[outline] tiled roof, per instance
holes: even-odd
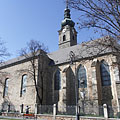
[[[90,41],[85,43],[80,44],[66,48],[62,49],[59,49],[59,50],[52,53],[49,53],[48,55],[50,59],[54,60],[55,64],[61,64],[67,62],[71,61],[70,60],[70,51],[74,51],[73,52],[75,55],[75,60],[83,59],[92,57],[100,55],[107,54],[112,52],[112,50],[109,46],[101,45],[100,46],[100,42],[106,40],[104,41],[109,41],[107,40],[111,38],[105,37],[100,39]]]
[[[105,38],[101,38],[96,40],[92,40],[88,42],[84,42],[84,43],[69,47],[68,48],[60,49],[57,51],[50,53],[47,54],[49,58],[53,60],[56,65],[58,64],[67,63],[65,62],[70,62],[70,57],[69,55],[71,50],[75,55],[75,60],[83,59],[92,57],[105,54],[111,53],[113,50],[112,51],[111,47],[106,46],[98,44],[102,41],[105,43],[105,41],[108,45],[107,41],[108,43],[109,39],[112,39],[109,37],[103,37]],[[0,68],[5,68],[3,67],[14,65],[25,61],[25,57],[23,56],[19,56],[21,57],[18,57],[14,59],[9,60],[1,64]]]

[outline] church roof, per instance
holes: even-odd
[[[114,50],[108,45],[110,43],[108,43],[111,38],[109,37],[104,37],[96,40],[93,40],[76,45],[66,48],[57,50],[57,51],[50,53],[47,54],[50,59],[53,60],[55,65],[62,64],[69,62],[70,62],[70,52],[72,51],[75,55],[75,60],[86,59],[91,59],[93,57],[103,55],[114,52],[116,51]],[[27,61],[24,56],[19,56],[21,57],[18,57],[14,59],[9,60],[5,62],[0,65],[0,69],[14,65],[19,64],[23,62]],[[118,44],[116,44],[116,45],[118,49],[120,48]],[[104,44],[101,43],[105,42],[104,43]],[[105,44],[106,43],[108,44]]]
[[[0,64],[0,69],[4,69],[3,68],[15,65],[23,63],[30,60],[31,59],[33,55],[30,53],[27,55],[29,57],[21,56],[20,56],[16,58],[3,62]],[[44,54],[46,54],[46,51],[45,53],[42,49],[40,53],[39,50],[36,54],[37,57],[39,54],[39,53]]]
[[[96,40],[92,40],[87,42],[84,42],[84,43],[69,47],[68,48],[60,49],[59,50],[48,54],[49,58],[53,60],[54,60],[55,65],[60,64],[67,63],[65,62],[70,62],[70,52],[72,51],[75,55],[75,60],[86,59],[88,59],[89,57],[89,59],[96,56],[96,57],[102,55],[114,52],[116,51],[108,45],[112,43],[109,43],[109,42],[111,38],[107,36],[108,37],[104,37]]]

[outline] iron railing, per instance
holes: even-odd
[[[29,104],[30,109],[29,112],[31,113],[35,113],[35,109],[37,109],[37,114],[48,114],[53,115],[54,113],[54,111],[56,111],[55,115],[74,115],[75,117],[76,113],[76,106],[72,105],[74,106],[56,106],[56,107],[55,109],[53,105],[37,105],[37,108],[35,108],[35,105],[31,106]],[[79,105],[78,110],[79,117],[80,116],[84,116],[99,117],[104,117],[104,107],[102,106],[97,107],[93,106],[94,107],[90,107],[84,106],[86,107],[80,107]],[[26,112],[26,108],[25,104],[21,109],[21,106],[6,105],[2,105],[1,107],[0,105],[0,113],[20,113],[18,114],[24,113]],[[120,108],[116,107],[107,106],[107,109],[108,117],[113,118],[120,118]]]

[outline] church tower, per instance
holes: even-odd
[[[57,32],[59,32],[59,49],[64,48],[71,47],[69,46],[77,45],[77,33],[74,27],[75,25],[75,24],[72,20],[70,16],[70,8],[69,10],[68,5],[66,1],[66,9],[64,11],[64,19],[61,24],[61,29]]]

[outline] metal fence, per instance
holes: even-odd
[[[56,106],[56,114],[59,115],[75,115],[76,113],[76,106],[58,106],[60,107]]]
[[[44,114],[59,115],[74,115],[75,117],[76,113],[76,108],[78,108],[78,115],[80,116],[84,116],[99,117],[104,117],[105,115],[106,114],[109,116],[107,117],[114,118],[120,118],[120,108],[116,107],[107,106],[106,109],[104,106],[94,107],[96,106],[90,107],[83,107],[77,106],[79,107],[73,106],[59,106],[55,105],[57,106],[49,105],[34,105],[29,107],[32,109],[30,109],[30,113],[35,113],[35,110],[37,114]],[[23,113],[27,112],[26,111],[25,107],[27,106],[23,105],[25,106],[19,106],[7,105],[3,105],[5,106],[0,106],[0,113],[5,113],[3,112],[10,113],[16,113],[16,112],[20,114]],[[107,112],[107,113],[105,113],[105,108]]]
[[[76,115],[76,108],[77,110],[76,106],[56,106],[54,109],[54,106],[48,105],[50,106],[46,105],[43,105],[41,106],[42,105],[38,106],[38,110],[37,108],[38,114],[54,114],[54,112],[55,111],[57,112],[55,114],[58,115]],[[104,116],[103,109],[103,107],[84,107],[84,108],[79,106],[78,109],[78,115],[83,116],[87,116],[85,115],[90,116]]]
[[[9,105],[3,105],[1,106],[0,107],[0,112],[17,112],[15,108],[17,106]]]
[[[57,109],[57,115],[61,115],[59,114],[66,115],[76,115],[76,109],[78,109],[77,112],[78,110],[77,114],[80,116],[104,116],[103,111],[103,107],[83,107],[85,108],[78,106],[79,107],[73,106],[66,106],[62,107],[64,106],[59,106]]]
[[[77,109],[78,107],[78,115],[80,116],[84,116],[99,117],[103,117],[108,116],[110,118],[120,118],[120,108],[116,107],[108,106],[104,107],[106,106],[101,106],[95,107],[97,106],[90,107],[86,107],[88,106],[82,107],[78,106]],[[56,112],[55,114],[58,115],[74,115],[75,117],[76,113],[76,106],[55,106],[55,107],[51,105],[44,105],[37,107],[39,108],[38,110],[38,114],[54,114],[54,112],[55,110]],[[105,109],[107,112],[108,113],[105,113]],[[105,115],[106,114],[108,115]]]
[[[111,118],[120,118],[120,108],[118,107],[107,106],[108,117]]]
[[[53,106],[51,105],[40,105],[38,106],[37,107],[37,113],[40,114],[53,114]]]
[[[27,104],[26,106],[19,105],[21,106],[8,105],[10,104],[7,105],[6,103],[5,105],[1,105],[0,108],[0,113],[25,113],[26,112],[26,108]],[[34,113],[34,110],[30,109],[33,108],[29,105],[30,108],[29,111],[30,113]]]

